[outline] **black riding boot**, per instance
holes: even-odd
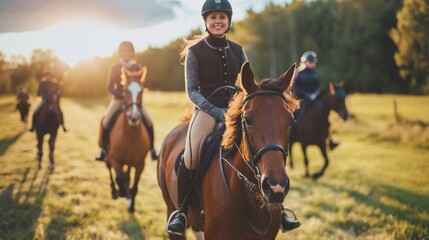
[[[60,110],[58,114],[58,118],[59,122],[62,126],[63,130],[63,132],[67,132],[67,128],[65,127],[63,115],[62,111]]]
[[[158,154],[154,147],[154,133],[153,126],[149,126],[151,127],[147,127],[150,141],[151,154],[151,158],[153,162],[154,161],[158,159]]]
[[[280,226],[283,233],[289,231],[294,230],[292,229],[298,228],[301,224],[296,218],[296,217],[292,210],[291,210],[287,208],[283,208],[281,216],[281,226]],[[294,218],[295,219],[288,217],[288,216],[285,211],[287,211],[286,210],[291,212],[293,214]]]
[[[33,132],[35,129],[35,123],[38,115],[38,111],[35,111],[33,114],[32,120],[32,124],[30,129],[28,130],[31,132]]]
[[[187,228],[187,217],[186,217],[188,210],[189,201],[189,197],[192,186],[192,181],[191,176],[195,174],[195,170],[191,170],[187,169],[183,161],[180,165],[177,178],[178,188],[178,203],[179,209],[173,212],[170,216],[167,223],[166,231],[169,233],[179,235],[183,235]]]
[[[101,150],[99,154],[95,159],[95,160],[99,161],[103,161],[105,160],[108,143],[109,137],[109,133],[108,129],[102,128],[101,133],[100,140]]]

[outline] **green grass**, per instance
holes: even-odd
[[[347,103],[353,118],[344,123],[335,114],[331,115],[334,139],[341,140],[341,145],[334,151],[329,153],[331,162],[324,176],[316,182],[302,177],[304,172],[301,153],[298,146],[294,146],[295,169],[286,168],[291,178],[291,190],[284,203],[295,210],[302,223],[300,228],[286,234],[278,234],[278,239],[429,239],[429,154],[428,147],[429,97],[418,97],[387,95],[359,95],[350,95]],[[98,123],[110,99],[62,99],[62,106],[69,130],[68,134],[60,131],[57,141],[55,170],[51,172],[47,169],[48,155],[44,154],[42,169],[38,171],[35,159],[36,149],[35,134],[27,132],[19,121],[18,112],[14,112],[14,96],[1,96],[0,104],[0,239],[167,239],[164,229],[166,217],[164,204],[156,179],[156,164],[148,159],[140,182],[135,214],[128,214],[125,199],[111,200],[108,172],[104,164],[92,160],[97,150]],[[144,101],[155,123],[156,147],[160,147],[164,136],[179,122],[185,108],[192,108],[184,93],[145,92]],[[322,159],[316,148],[309,147],[310,172],[316,172],[322,165]],[[397,101],[401,121],[397,122],[393,114],[393,98]]]

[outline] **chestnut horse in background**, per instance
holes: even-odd
[[[41,161],[43,154],[43,140],[45,135],[48,134],[50,135],[49,142],[49,168],[52,170],[54,167],[54,157],[55,143],[60,123],[59,122],[59,116],[60,112],[59,103],[59,95],[55,93],[56,94],[51,94],[46,97],[45,101],[41,107],[37,116],[34,123],[34,126],[37,138],[37,148],[38,150],[36,158],[38,160],[38,164],[39,170],[41,167]]]
[[[127,203],[128,211],[134,212],[135,208],[135,198],[138,191],[138,185],[139,179],[145,166],[145,159],[150,147],[149,135],[146,127],[143,122],[141,111],[143,86],[147,71],[146,67],[142,67],[139,72],[130,72],[122,67],[122,81],[124,88],[125,103],[117,120],[110,131],[106,163],[110,175],[112,195],[113,200],[119,197],[127,197]],[[132,188],[130,188],[130,173],[132,167],[135,171]],[[116,183],[119,189],[119,194],[113,179],[112,168],[114,169],[116,178]]]
[[[241,70],[241,81],[244,91],[235,94],[226,113],[226,122],[225,131],[222,137],[222,145],[215,153],[200,184],[202,206],[204,207],[203,217],[196,202],[191,200],[188,213],[188,226],[192,227],[194,231],[204,231],[205,239],[275,239],[280,227],[281,206],[290,188],[289,178],[286,172],[285,161],[287,154],[289,132],[293,121],[293,112],[299,104],[294,98],[284,96],[284,92],[289,89],[295,70],[295,64],[277,79],[265,79],[256,84],[250,64],[246,61]],[[189,120],[175,127],[166,137],[163,143],[158,164],[158,183],[162,191],[163,197],[167,207],[167,218],[177,207],[177,178],[174,168],[179,153],[184,149]],[[169,235],[171,239],[183,239],[187,236]],[[202,156],[207,155],[203,151]]]
[[[348,111],[345,103],[346,93],[343,87],[343,83],[336,87],[331,81],[329,91],[320,94],[316,101],[313,102],[308,105],[300,121],[293,127],[290,141],[291,145],[289,150],[290,152],[290,167],[293,168],[292,148],[292,144],[296,142],[300,142],[304,158],[305,168],[305,176],[309,178],[308,158],[306,150],[308,145],[316,145],[320,150],[323,156],[325,162],[322,168],[319,172],[313,174],[312,177],[315,181],[323,175],[329,163],[329,159],[327,153],[326,143],[329,136],[329,129],[330,125],[329,120],[329,114],[332,109],[345,121],[348,119]]]

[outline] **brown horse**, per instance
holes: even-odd
[[[204,231],[205,239],[275,239],[280,227],[281,205],[289,190],[290,185],[288,176],[285,169],[285,161],[287,154],[289,130],[293,121],[292,111],[299,105],[295,99],[285,96],[284,92],[289,89],[295,69],[295,64],[277,79],[266,79],[259,82],[255,82],[252,70],[248,62],[241,67],[241,81],[244,91],[236,94],[231,102],[226,115],[226,122],[225,131],[222,137],[222,146],[215,153],[200,184],[202,205],[204,210],[202,215],[196,201],[191,201],[188,217],[188,226],[192,226],[195,231]],[[167,217],[177,208],[177,177],[174,170],[175,161],[179,153],[185,146],[185,142],[189,121],[180,124],[167,135],[163,143],[158,164],[158,183],[162,191],[163,197],[167,206]],[[183,236],[170,235],[170,238],[183,239]]]
[[[138,182],[145,165],[145,159],[150,147],[149,135],[143,122],[141,110],[143,86],[146,73],[146,67],[143,67],[139,72],[128,72],[124,67],[122,70],[122,76],[124,87],[125,104],[117,120],[110,131],[106,163],[110,175],[112,195],[113,200],[119,197],[127,197],[128,211],[133,212],[135,209],[135,198],[138,191]],[[130,175],[131,167],[135,169],[133,185],[130,190]],[[119,192],[116,188],[112,173],[112,168],[114,169]]]
[[[55,143],[59,126],[60,125],[59,120],[60,109],[59,106],[59,96],[56,94],[53,94],[46,96],[43,105],[41,106],[34,123],[34,127],[36,132],[37,140],[37,148],[38,150],[36,158],[39,163],[39,170],[41,167],[41,161],[43,154],[43,139],[46,134],[50,134],[49,143],[49,168],[52,170],[54,167],[54,157]]]
[[[312,175],[312,178],[316,180],[323,175],[329,163],[329,159],[327,154],[326,143],[329,136],[329,130],[330,124],[328,120],[330,111],[333,110],[339,114],[343,120],[347,120],[348,116],[348,111],[345,103],[346,93],[342,84],[336,87],[331,81],[330,86],[330,91],[327,91],[320,95],[318,99],[308,105],[300,121],[293,127],[291,136],[290,159],[290,167],[293,168],[292,145],[295,141],[301,143],[301,146],[304,157],[305,169],[305,176],[308,177],[310,176],[308,167],[307,146],[312,145],[318,146],[324,158],[324,165],[320,171]]]

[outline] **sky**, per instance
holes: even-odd
[[[8,59],[15,55],[20,55],[29,58],[33,49],[39,48],[46,49],[52,49],[57,56],[71,66],[75,65],[79,60],[97,56],[103,57],[112,55],[121,41],[126,40],[133,42],[137,51],[144,51],[148,46],[161,47],[178,38],[182,38],[189,34],[191,30],[199,28],[204,31],[204,24],[200,13],[204,0],[54,0],[0,0],[0,52]],[[247,10],[251,9],[256,12],[262,11],[267,3],[284,4],[289,0],[230,0],[233,10],[233,22],[245,18]]]

